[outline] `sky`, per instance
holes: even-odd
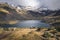
[[[44,7],[45,7],[49,9],[54,10],[60,9],[60,0],[0,0],[0,2],[8,2],[10,4],[20,5],[25,6],[29,6],[37,8]]]

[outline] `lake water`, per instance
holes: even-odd
[[[43,22],[40,21],[42,20],[24,20],[22,21],[18,21],[18,23],[13,25],[8,24],[0,25],[3,27],[21,27],[23,28],[28,27],[26,28],[31,27],[49,27],[50,25]]]

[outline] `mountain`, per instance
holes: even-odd
[[[14,7],[8,4],[2,4],[1,3],[0,8],[4,8],[2,9],[5,10],[9,12],[9,15],[7,12],[6,16],[8,17],[4,17],[8,20],[23,20],[28,19],[26,20],[33,19],[39,19],[40,16],[37,16],[40,14],[37,12],[33,12],[33,11],[30,12],[29,10],[21,9],[17,9],[17,7]],[[2,14],[2,13],[1,12],[0,16]],[[32,14],[31,12],[32,12],[34,13]],[[35,16],[36,13],[38,14],[36,15]],[[3,14],[5,14],[4,12]],[[4,19],[3,17],[2,19]],[[2,10],[2,12],[3,12],[3,11]],[[3,16],[4,15],[2,15],[2,16]]]
[[[60,20],[60,10],[53,10],[55,11],[51,10],[43,10],[39,11],[31,10],[22,9],[21,7],[19,6],[15,7],[10,5],[6,3],[2,3],[4,4],[0,4],[0,23],[1,23],[8,22],[9,24],[9,20],[10,21],[14,20],[12,21],[17,20],[43,20],[47,22],[47,23],[51,23],[53,22],[51,21],[56,22],[53,20]],[[16,8],[19,7],[21,8],[21,9]],[[4,22],[2,22],[2,21],[3,21]],[[59,21],[59,22],[60,22],[60,21]]]

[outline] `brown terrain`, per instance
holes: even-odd
[[[60,32],[59,32],[55,29],[42,28],[37,28],[39,29],[34,28],[30,29],[31,28],[10,28],[7,30],[2,30],[2,28],[0,28],[0,32],[1,30],[0,35],[0,40],[60,40]]]
[[[0,40],[60,40],[60,32],[57,29],[54,28],[6,28],[5,30],[4,28],[0,28]],[[25,19],[36,19],[36,18],[40,20],[45,20],[46,23],[54,24],[54,23],[59,23],[60,24],[60,16],[51,16],[51,15],[50,16],[43,16],[43,17],[40,15],[39,16],[37,15],[38,17],[33,16],[33,14],[31,15],[31,13],[28,15],[27,11],[24,10],[19,10],[19,11],[15,8],[14,7],[11,7],[11,5],[8,5],[7,3],[6,4],[0,4],[0,24],[16,24],[17,22],[16,20],[25,20]],[[56,26],[56,28],[58,28],[58,25]],[[59,25],[59,30],[60,30],[60,25]],[[25,13],[27,13],[26,15]],[[56,13],[54,13],[52,15]],[[34,12],[33,12],[34,13]],[[55,26],[54,26],[55,27]]]

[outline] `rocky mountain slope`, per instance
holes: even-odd
[[[0,23],[2,21],[7,22],[13,20],[42,20],[48,23],[56,22],[56,20],[59,20],[58,22],[60,22],[60,14],[60,10],[54,10],[56,11],[50,10],[45,10],[39,11],[35,11],[23,9],[18,9],[18,7],[14,7],[6,3],[4,4],[0,4]],[[20,7],[19,6],[19,8],[20,8]]]

